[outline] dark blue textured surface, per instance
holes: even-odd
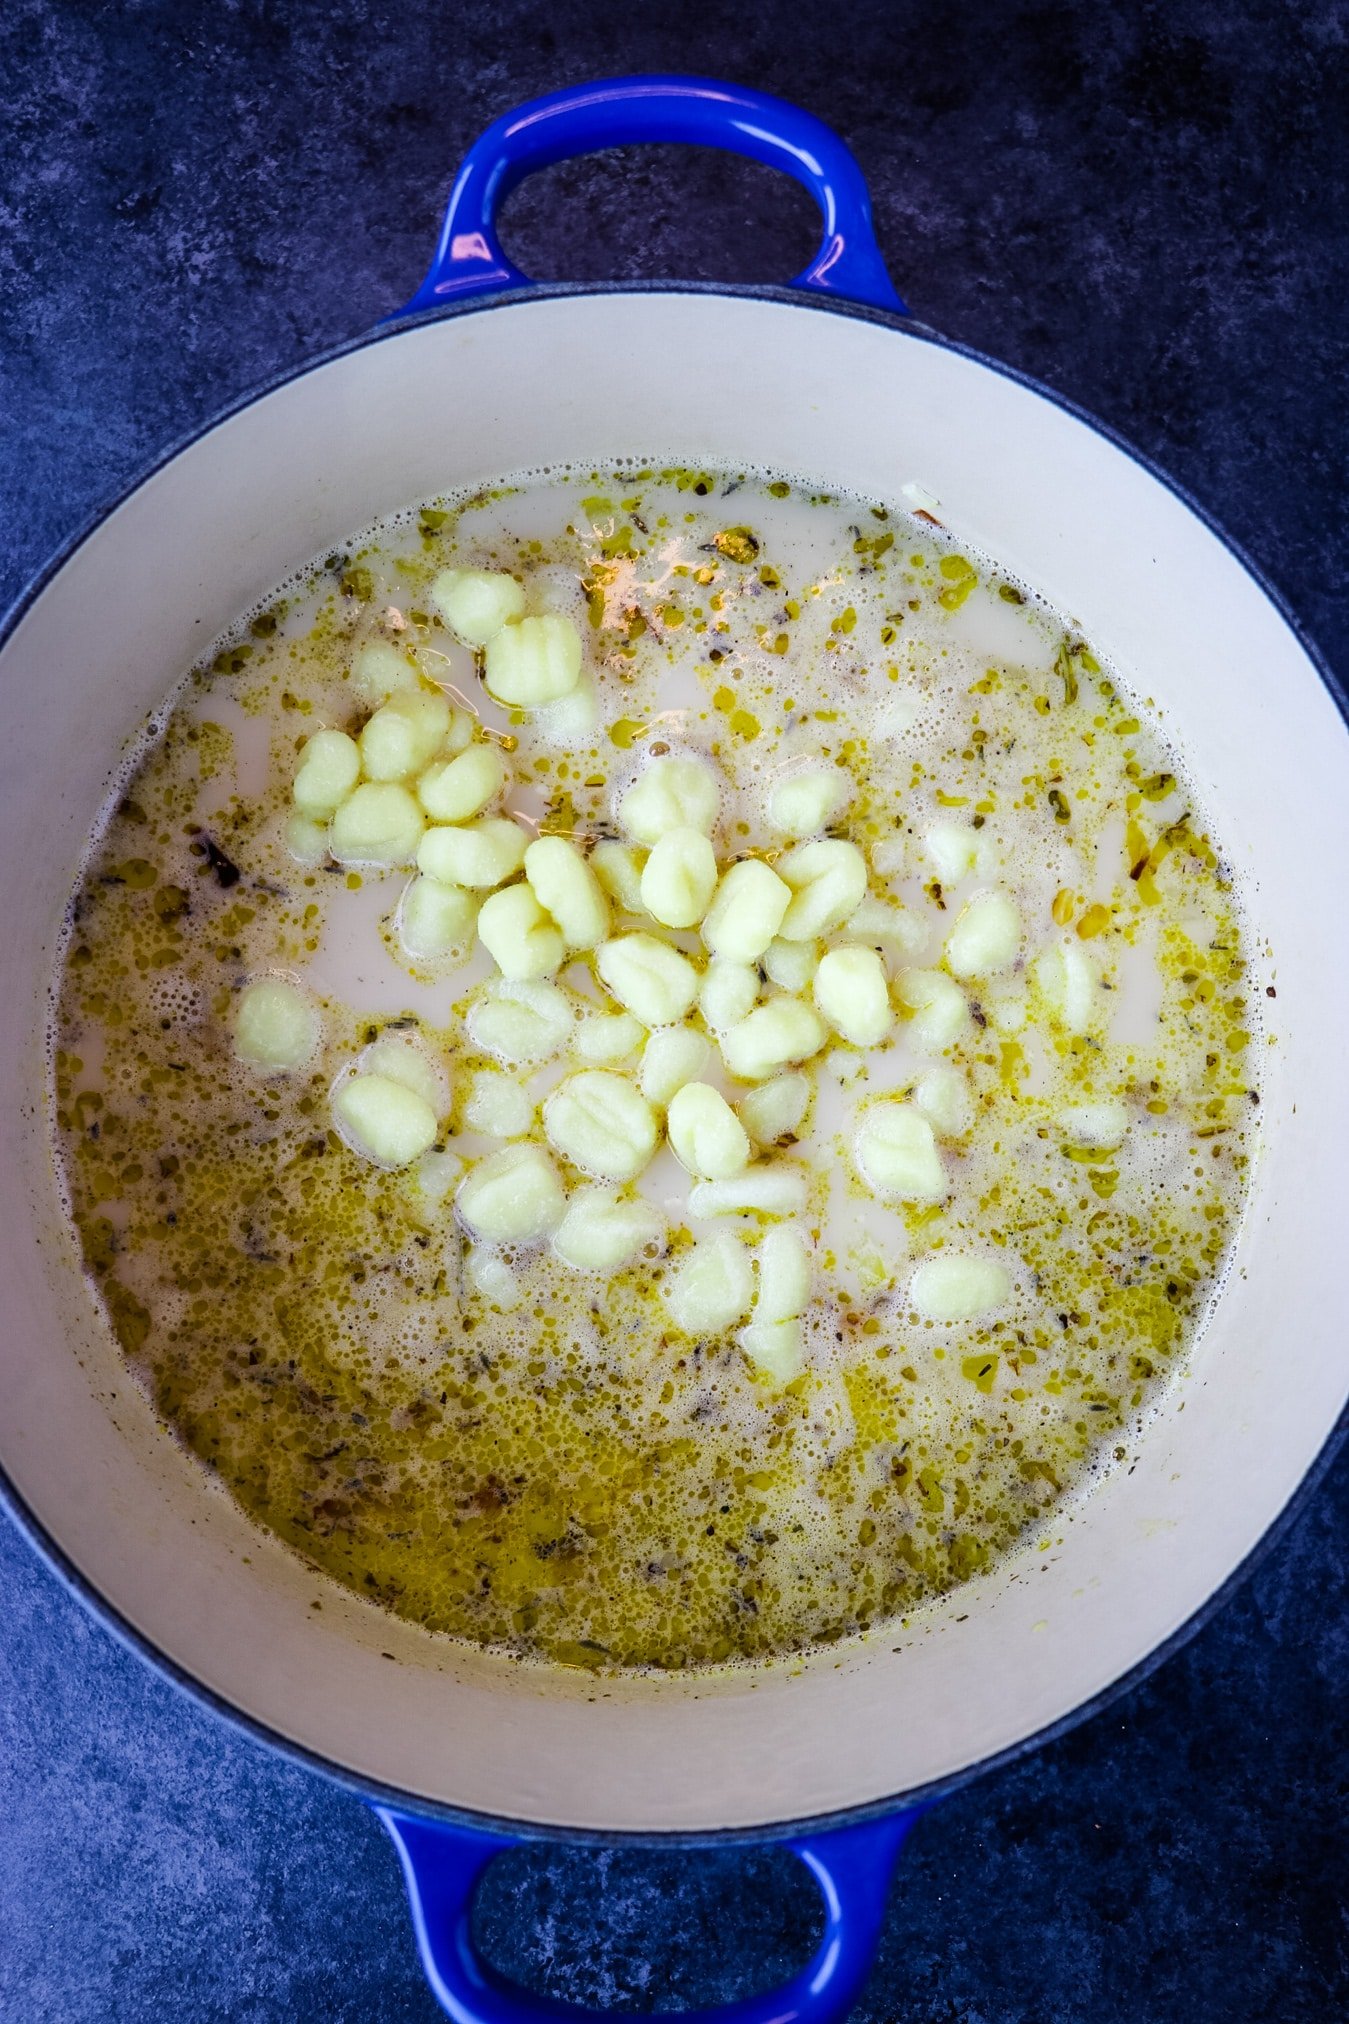
[[[453,166],[481,126],[523,97],[610,70],[701,68],[798,98],[837,127],[863,160],[891,272],[920,317],[1047,380],[1124,430],[1214,509],[1290,598],[1346,679],[1347,14],[1339,0],[1275,9],[1256,0],[1105,9],[1062,1],[715,10],[676,0],[652,11],[484,0],[473,6],[10,3],[0,16],[0,211],[1,594],[151,453],[266,373],[367,326],[408,295],[425,267]],[[1349,2014],[1349,1856],[1346,1852],[1349,1462],[1343,1460],[1254,1579],[1196,1641],[1128,1700],[1026,1762],[948,1802],[919,1827],[900,1872],[881,1961],[859,2016],[895,2024],[1168,2024],[1174,2019],[1325,2024]],[[121,1652],[0,1525],[0,2016],[65,2024],[128,2020],[427,2020],[437,2014],[419,1979],[393,1851],[367,1809],[234,1737]],[[489,1878],[480,1927],[494,1958],[557,1994],[647,2008],[747,1992],[802,1959],[814,1932],[810,1888],[777,1856],[517,1853]],[[778,280],[809,258],[817,224],[805,195],[754,166],[659,149],[551,170],[522,189],[507,213],[506,246],[528,272],[559,278],[675,274]]]

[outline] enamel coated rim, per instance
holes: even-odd
[[[1288,1531],[1323,1481],[1349,1433],[1348,1404],[1298,1485],[1248,1554],[1179,1628],[1107,1686],[1056,1720],[947,1777],[850,1808],[748,1828],[662,1833],[583,1829],[558,1830],[428,1800],[349,1771],[248,1716],[162,1652],[113,1606],[71,1561],[0,1465],[0,1505],[64,1589],[124,1645],[192,1700],[253,1740],[357,1797],[415,1815],[495,1832],[517,1839],[647,1847],[752,1845],[869,1820],[943,1797],[1065,1735],[1143,1682],[1208,1623]],[[1349,730],[1349,696],[1278,590],[1197,499],[1118,433],[1051,387],[906,317],[828,300],[786,287],[741,287],[663,281],[622,285],[537,285],[383,324],[370,333],[324,351],[293,370],[276,374],[179,439],[87,519],[28,583],[0,622],[0,649],[50,582],[111,514],[177,456],[260,398],[352,353],[395,339],[407,329],[543,298],[639,294],[694,294],[759,299],[878,325],[909,341],[932,344],[1043,398],[1126,456],[1178,500],[1213,534],[1279,615],[1303,649]]]

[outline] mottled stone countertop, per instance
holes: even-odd
[[[678,0],[644,10],[473,0],[459,8],[334,1],[12,0],[0,19],[0,296],[1,595],[11,593],[93,507],[163,446],[260,379],[364,328],[410,293],[424,266],[453,164],[487,120],[531,93],[615,70],[703,69],[800,98],[844,133],[869,174],[881,240],[901,289],[922,319],[1027,371],[1108,419],[1212,509],[1287,596],[1345,680],[1349,18],[1341,1],[1186,0],[1098,9],[1081,0],[968,0],[928,10],[865,1],[841,12],[786,3],[721,13]],[[1179,2018],[1324,2023],[1349,2014],[1349,1851],[1346,1847],[1349,1460],[1341,1456],[1234,1600],[1144,1686],[1053,1745],[947,1801],[920,1826],[895,1886],[881,1960],[859,2015],[891,2024],[1167,2024]],[[120,1649],[0,1520],[0,2013],[22,2024],[430,2019],[392,1850],[364,1806],[229,1732]],[[778,1977],[809,1942],[812,1894],[785,1857],[549,1852],[511,1856],[490,1876],[479,1916],[493,1958],[556,1994],[637,2009],[714,2000]],[[662,148],[561,167],[525,187],[508,211],[508,239],[525,267],[544,277],[661,276],[780,280],[811,251],[813,214],[803,194],[761,169]]]

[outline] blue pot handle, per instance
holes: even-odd
[[[495,1972],[476,1952],[470,1928],[474,1890],[492,1859],[517,1843],[516,1838],[445,1825],[377,1808],[401,1859],[423,1968],[436,1998],[456,2024],[611,2024],[610,2015],[531,1995]],[[893,1866],[922,1808],[786,1843],[814,1875],[825,1905],[825,1930],[818,1950],[800,1974],[776,1990],[705,2012],[681,2012],[681,2024],[828,2024],[845,2017],[866,1983],[879,1942]]]
[[[527,287],[530,279],[509,261],[496,238],[495,217],[507,194],[528,174],[567,158],[630,143],[685,143],[722,148],[766,163],[795,177],[817,200],[825,227],[819,251],[792,285],[851,302],[906,314],[886,270],[874,233],[867,187],[855,158],[837,134],[810,113],[777,98],[748,88],[696,77],[653,75],[602,80],[563,89],[528,102],[490,125],[465,156],[449,199],[435,258],[419,290],[396,316],[424,313],[476,294]]]

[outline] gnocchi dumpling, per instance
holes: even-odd
[[[563,936],[528,884],[521,883],[498,889],[483,900],[477,916],[477,936],[497,964],[503,976],[513,981],[528,981],[552,977],[563,962],[567,950]]]
[[[434,960],[458,952],[465,953],[473,937],[478,911],[478,898],[460,887],[442,884],[419,873],[404,890],[397,915],[397,927],[403,947],[414,959]]]
[[[847,946],[828,951],[821,959],[813,979],[813,994],[816,1007],[842,1037],[858,1047],[872,1047],[885,1039],[894,1023],[887,978],[880,956],[871,948]]]
[[[457,1154],[447,1149],[428,1151],[416,1162],[412,1177],[418,1194],[429,1204],[438,1205],[454,1190],[462,1176],[464,1162]]]
[[[577,1026],[572,1043],[574,1053],[591,1065],[612,1065],[629,1060],[647,1037],[645,1028],[627,1012],[595,1012],[583,1018]]]
[[[448,1112],[451,1100],[451,1082],[447,1069],[432,1058],[422,1045],[397,1033],[387,1033],[378,1037],[363,1050],[356,1065],[359,1074],[377,1074],[401,1083],[415,1092],[427,1103],[439,1121]]]
[[[248,985],[239,997],[234,1016],[234,1049],[239,1060],[264,1071],[291,1072],[307,1064],[317,1050],[322,1031],[319,1013],[309,997],[300,987],[282,977],[264,977]]]
[[[577,1168],[603,1180],[632,1181],[645,1169],[656,1149],[657,1129],[653,1110],[634,1083],[609,1069],[582,1070],[561,1082],[544,1103],[544,1127],[551,1145]]]
[[[843,926],[866,894],[867,864],[858,847],[844,840],[827,838],[799,845],[781,858],[776,869],[793,894],[777,930],[785,940],[808,941],[822,937]]]
[[[287,851],[296,862],[308,867],[316,867],[324,862],[329,853],[329,838],[327,824],[296,810],[289,817],[285,825],[284,838]]]
[[[978,894],[964,907],[946,943],[946,958],[952,973],[962,981],[995,976],[1011,967],[1019,952],[1022,932],[1019,910],[1009,894],[995,890]]]
[[[706,968],[698,993],[698,1007],[711,1032],[721,1035],[744,1020],[753,1009],[759,994],[759,975],[753,965],[716,957]]]
[[[981,860],[981,835],[972,825],[953,822],[938,822],[929,828],[923,838],[925,853],[943,887],[955,887],[976,870]]]
[[[369,782],[404,781],[426,767],[439,748],[450,724],[451,709],[447,698],[438,691],[420,688],[397,691],[369,718],[361,732],[359,742],[361,769]]]
[[[431,768],[419,778],[416,791],[422,807],[433,822],[452,824],[464,822],[478,814],[500,794],[505,784],[505,766],[498,748],[489,742],[479,742]]]
[[[749,1312],[753,1294],[753,1275],[750,1256],[744,1244],[728,1233],[719,1233],[699,1241],[683,1255],[668,1276],[664,1290],[665,1304],[676,1326],[689,1335],[707,1335],[724,1330]]]
[[[812,765],[789,772],[773,788],[769,802],[769,818],[774,828],[785,835],[803,838],[815,836],[835,820],[849,800],[849,780],[842,768]]]
[[[755,1309],[755,1322],[773,1324],[801,1315],[809,1304],[812,1281],[812,1269],[810,1249],[800,1228],[794,1222],[773,1225],[764,1235],[758,1250],[759,1281]]]
[[[720,789],[711,768],[702,760],[686,756],[664,755],[652,759],[620,799],[618,810],[620,824],[638,843],[653,847],[674,828],[691,828],[710,836],[715,825],[720,805]]]
[[[342,731],[328,729],[317,732],[305,743],[293,782],[292,795],[295,806],[304,814],[317,820],[329,820],[360,779],[361,751],[355,740]]]
[[[702,926],[702,939],[713,957],[742,964],[756,963],[774,941],[792,900],[792,889],[765,862],[748,857],[731,865],[721,878]]]
[[[332,1098],[333,1115],[347,1144],[374,1163],[392,1170],[408,1166],[430,1149],[438,1133],[436,1111],[420,1092],[388,1073],[353,1073],[339,1084]]]
[[[776,936],[762,956],[762,968],[769,981],[788,993],[800,995],[810,988],[821,959],[819,943],[813,941],[791,942]]]
[[[867,896],[848,918],[847,931],[851,941],[876,947],[890,963],[913,961],[924,952],[929,940],[929,932],[924,922],[892,901]]]
[[[368,642],[358,649],[353,658],[351,673],[353,685],[365,700],[376,705],[384,703],[394,692],[419,688],[419,677],[416,665],[410,654],[388,641],[376,639]]]
[[[922,1262],[909,1281],[909,1299],[913,1308],[926,1320],[949,1323],[981,1319],[1007,1302],[1012,1290],[1012,1277],[1007,1268],[995,1259],[979,1255],[941,1253]]]
[[[972,1022],[968,1001],[958,985],[942,971],[911,969],[902,972],[898,980],[898,996],[909,1015],[907,1038],[923,1053],[941,1053],[964,1037]]]
[[[966,1079],[957,1068],[944,1064],[937,1064],[925,1071],[916,1082],[913,1093],[914,1104],[941,1137],[960,1138],[969,1128],[973,1119],[973,1105]]]
[[[487,641],[485,651],[485,683],[490,694],[505,706],[536,711],[572,693],[581,678],[582,642],[574,622],[563,614],[550,613],[538,616],[514,618],[501,626]]]
[[[942,1202],[950,1190],[931,1122],[910,1104],[898,1099],[884,1099],[868,1107],[863,1113],[855,1137],[855,1156],[862,1178],[879,1198],[932,1205]]]
[[[641,892],[641,880],[647,854],[626,844],[604,839],[594,847],[589,862],[603,890],[612,903],[623,911],[640,915],[646,912]]]
[[[526,593],[518,580],[505,572],[476,569],[446,569],[435,578],[431,586],[430,597],[453,632],[470,647],[483,648],[504,625],[524,614]]]
[[[528,846],[524,858],[525,877],[539,903],[556,924],[567,947],[574,950],[594,948],[609,935],[610,907],[594,871],[573,844],[561,836],[542,836]]]
[[[682,1024],[659,1028],[650,1035],[643,1050],[639,1081],[642,1092],[649,1102],[660,1107],[667,1106],[682,1086],[699,1078],[710,1057],[711,1049],[708,1040],[694,1028]]]
[[[528,1134],[534,1123],[534,1106],[528,1094],[515,1077],[498,1070],[479,1070],[473,1077],[463,1106],[463,1121],[465,1126],[488,1137],[504,1139],[522,1138]]]
[[[653,847],[641,874],[640,897],[647,911],[660,923],[675,928],[690,928],[702,921],[717,884],[716,858],[710,840],[700,831],[684,825],[668,831]]]
[[[473,1236],[487,1243],[532,1243],[549,1234],[562,1220],[567,1202],[561,1177],[545,1149],[532,1143],[512,1145],[474,1164],[456,1194],[456,1209]]]
[[[423,838],[424,818],[418,803],[405,786],[396,782],[363,782],[343,801],[333,816],[329,834],[329,849],[339,863],[396,866],[412,863]]]
[[[505,817],[486,817],[458,826],[432,827],[421,839],[416,855],[419,870],[443,883],[478,889],[499,887],[523,868],[529,836],[517,823]]]
[[[571,1196],[566,1214],[553,1236],[553,1248],[563,1262],[578,1271],[612,1273],[665,1240],[665,1218],[655,1206],[640,1196],[624,1196],[615,1188],[594,1185],[581,1187]]]
[[[755,1319],[740,1332],[739,1343],[758,1374],[776,1388],[781,1388],[791,1383],[804,1369],[804,1329],[800,1315],[771,1320],[760,1318],[756,1307]]]
[[[742,1123],[718,1091],[704,1082],[692,1081],[681,1087],[669,1101],[667,1131],[673,1151],[687,1170],[698,1178],[727,1179],[743,1171],[750,1159],[750,1141]]]
[[[570,1037],[574,1021],[573,1002],[559,986],[545,981],[515,982],[502,979],[485,988],[471,1006],[466,1017],[467,1033],[476,1046],[510,1065],[542,1063],[560,1054]]]
[[[799,1165],[783,1161],[751,1163],[742,1173],[731,1178],[698,1182],[689,1193],[689,1211],[694,1218],[711,1218],[727,1215],[753,1214],[776,1217],[797,1217],[805,1212],[809,1191],[806,1171]]]
[[[1070,1033],[1081,1035],[1087,1031],[1095,1013],[1099,986],[1095,964],[1085,950],[1073,942],[1064,942],[1042,953],[1033,965],[1035,981],[1048,1006]]]
[[[622,1006],[649,1029],[684,1020],[698,995],[699,975],[693,964],[679,950],[647,933],[637,932],[605,941],[597,950],[596,967],[601,980]]]
[[[816,1010],[802,999],[781,996],[756,1009],[721,1037],[721,1050],[728,1070],[742,1080],[763,1080],[785,1066],[810,1058],[825,1045],[826,1029]]]
[[[775,1076],[761,1083],[741,1098],[737,1106],[738,1114],[754,1140],[761,1145],[769,1145],[798,1134],[810,1105],[811,1087],[808,1077],[798,1072],[790,1072]]]

